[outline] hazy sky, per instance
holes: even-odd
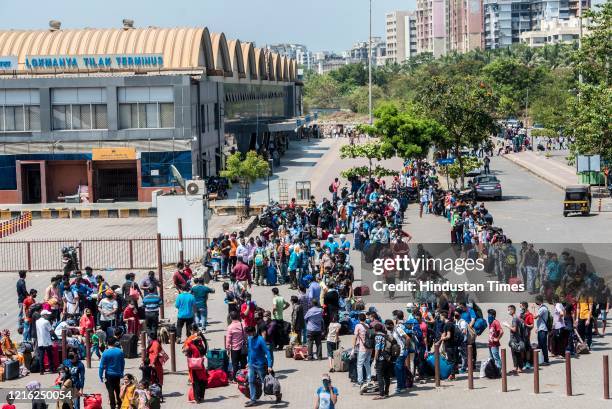
[[[350,48],[353,42],[368,40],[368,0],[192,0],[0,0],[0,29],[30,29],[47,28],[49,19],[59,19],[65,28],[93,27],[97,28],[120,27],[122,18],[131,18],[139,28],[151,25],[168,27],[177,26],[207,26],[211,32],[223,31],[228,39],[237,38],[246,41],[254,41],[259,45],[282,42],[303,43],[313,51],[323,50],[342,51]],[[373,35],[384,35],[385,12],[414,8],[415,0],[372,0]]]

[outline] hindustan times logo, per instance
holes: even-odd
[[[378,277],[386,272],[408,272],[412,277],[420,271],[440,271],[453,272],[458,275],[462,275],[467,272],[482,271],[485,269],[484,260],[479,258],[474,259],[470,258],[427,258],[425,257],[413,258],[407,255],[397,255],[393,258],[374,258],[372,273]]]

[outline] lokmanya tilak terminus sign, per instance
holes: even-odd
[[[23,66],[26,70],[62,70],[81,69],[85,70],[90,69],[94,70],[101,69],[115,69],[162,68],[164,64],[163,54],[134,54],[118,55],[114,54],[112,55],[78,55],[74,56],[50,55],[26,55]],[[6,65],[0,65],[0,69],[17,69],[16,57],[6,58]]]

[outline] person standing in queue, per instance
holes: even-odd
[[[107,338],[107,344],[108,348],[103,352],[99,366],[99,375],[100,381],[105,383],[109,397],[110,409],[119,409],[121,406],[120,383],[124,375],[125,363],[125,359],[123,351],[117,346],[117,339],[113,336]]]

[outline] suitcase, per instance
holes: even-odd
[[[335,372],[347,372],[348,370],[349,363],[345,356],[347,351],[341,347],[333,352],[333,368]]]
[[[120,345],[126,359],[130,359],[137,358],[139,354],[138,353],[138,337],[134,334],[126,334],[121,337],[120,341]]]
[[[229,385],[229,382],[227,374],[224,370],[220,369],[209,370],[208,375],[207,384],[207,388],[211,388],[222,387]]]
[[[88,395],[84,395],[83,402],[84,406],[84,409],[102,409],[102,395],[100,394],[86,394]]]
[[[302,360],[308,357],[308,347],[304,345],[295,345],[297,346],[293,346],[293,358],[296,360]]]
[[[354,383],[357,383],[358,378],[357,371],[357,354],[353,355],[349,355],[348,365],[348,373],[350,381]],[[363,365],[363,372],[361,373],[365,374],[365,365]]]
[[[354,295],[357,296],[361,297],[362,296],[366,296],[370,295],[370,291],[369,287],[365,285],[361,285],[361,286],[355,288],[354,291]]]
[[[285,355],[287,359],[293,358],[293,345],[287,345],[285,348]]]
[[[7,381],[17,379],[19,378],[20,370],[19,361],[13,360],[8,360],[3,363],[4,371],[4,379]]]
[[[209,371],[218,369],[222,369],[223,371],[227,372],[229,364],[229,360],[226,349],[212,349],[208,351],[207,356],[208,363],[207,368]]]
[[[61,347],[59,343],[55,342],[52,345],[52,354],[55,366],[57,367],[62,363],[61,356]],[[50,371],[50,365],[48,357],[47,353],[46,355],[45,353],[43,362],[44,368],[46,371]]]

